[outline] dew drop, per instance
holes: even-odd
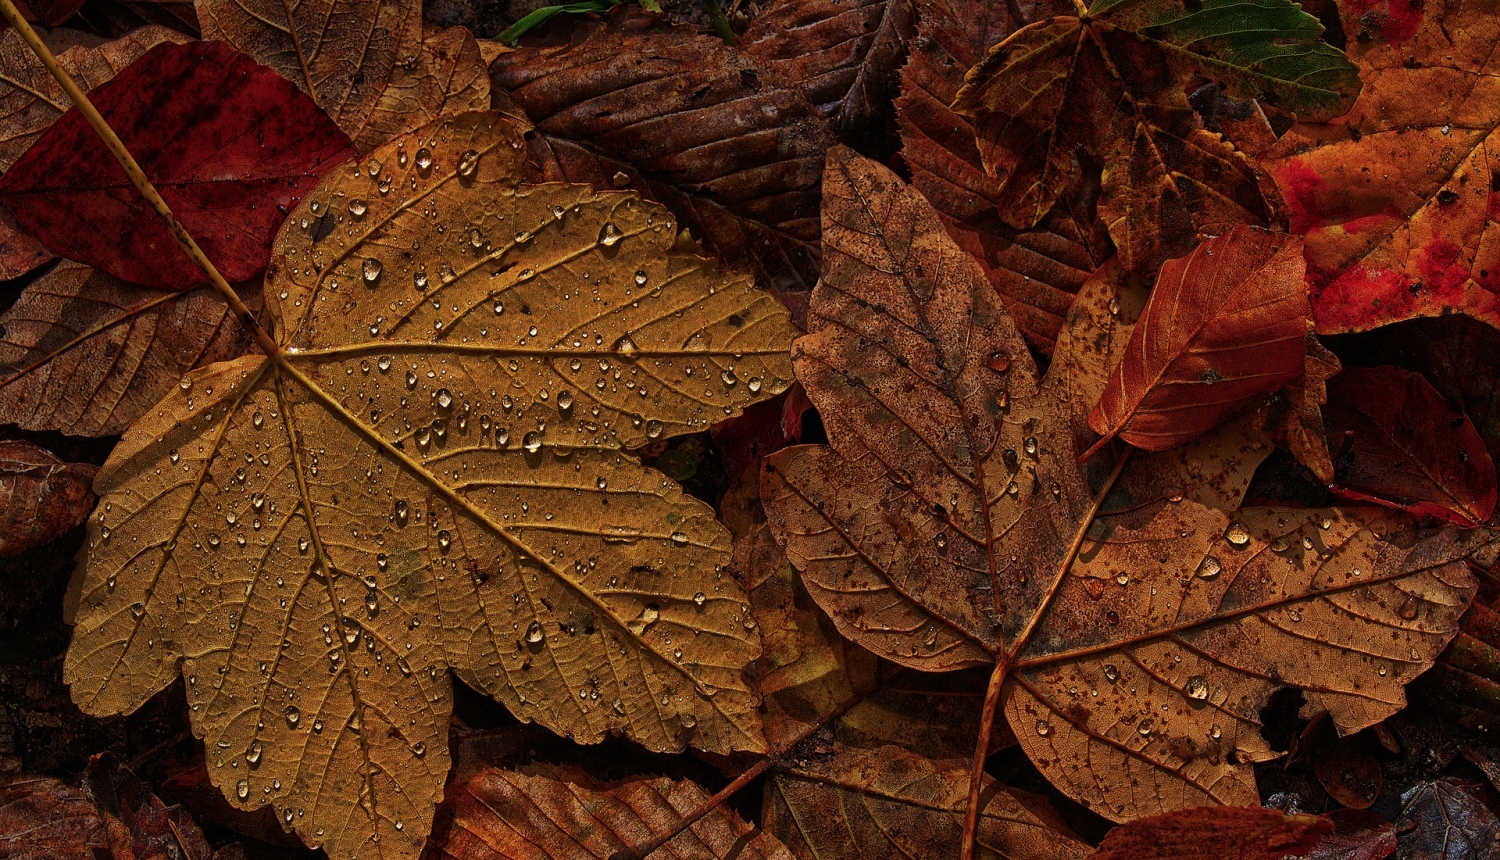
[[[242,779],[237,782],[236,789],[236,794],[239,799],[244,800],[248,798],[249,792],[249,784],[247,780]]]
[[[425,171],[432,167],[433,161],[432,155],[429,150],[424,147],[417,150],[415,154],[415,164],[420,170]]]
[[[565,411],[572,409],[574,401],[573,395],[568,391],[561,391],[557,397],[557,404],[560,410]]]
[[[295,706],[288,706],[285,712],[285,717],[289,727],[294,728],[299,724],[300,718],[300,710]]]
[[[1242,524],[1238,523],[1233,523],[1229,527],[1225,534],[1226,539],[1233,545],[1237,547],[1241,547],[1247,544],[1250,539],[1250,534]]]
[[[526,631],[525,636],[527,642],[533,644],[541,643],[545,639],[545,634],[541,624],[537,621],[533,620],[529,625]]]
[[[366,283],[372,285],[378,281],[383,269],[382,263],[376,258],[371,257],[365,259],[362,264],[361,271],[363,279]]]
[[[1154,728],[1154,722],[1150,719],[1142,719],[1137,727],[1137,731],[1141,736],[1146,737],[1150,735]]]
[[[1035,727],[1036,731],[1039,736],[1046,737],[1051,734],[1052,728],[1048,722],[1044,720],[1037,720]]]
[[[1215,578],[1222,572],[1222,565],[1216,557],[1212,556],[1206,556],[1200,564],[1197,570],[1197,575],[1201,578],[1210,580]]]
[[[1209,694],[1209,686],[1206,680],[1201,676],[1194,676],[1189,678],[1184,687],[1185,694],[1191,699],[1198,700],[1206,700]]]
[[[670,536],[670,540],[674,545],[681,546],[686,546],[689,542],[689,538],[684,532],[673,532]]]
[[[994,371],[1002,373],[1008,371],[1011,364],[1011,359],[1009,353],[1002,351],[995,351],[990,354],[986,361],[986,366]]]
[[[612,222],[606,222],[601,229],[598,240],[598,243],[610,248],[622,240],[623,235],[617,226]]]
[[[637,354],[639,350],[637,346],[629,335],[623,335],[617,340],[613,346],[613,351],[628,358]]]
[[[1119,669],[1113,664],[1105,664],[1103,668],[1103,673],[1107,681],[1113,683],[1117,681],[1119,677]]]
[[[645,285],[648,279],[647,273],[643,270],[637,270],[634,275],[634,280],[637,285]]]
[[[535,431],[530,431],[524,435],[522,444],[524,449],[529,453],[535,453],[539,451],[541,447],[541,438],[539,433]]]
[[[440,530],[437,536],[437,540],[438,546],[441,551],[445,552],[451,547],[451,534],[446,530]]]
[[[662,422],[658,420],[653,419],[648,421],[645,426],[645,433],[648,438],[655,439],[661,435],[663,428]]]
[[[705,593],[700,591],[694,594],[692,599],[696,606],[701,607],[705,605],[706,601],[706,597]]]
[[[246,761],[253,765],[258,763],[262,754],[262,743],[258,740],[253,740],[248,749],[245,755]]]
[[[468,150],[461,155],[458,162],[457,169],[458,176],[469,177],[475,173],[479,159],[479,153],[475,150]]]
[[[395,515],[397,522],[403,525],[408,521],[409,511],[408,503],[404,500],[396,500],[394,507]]]
[[[348,205],[348,210],[350,214],[356,217],[361,217],[367,213],[367,202],[361,199],[352,199]]]

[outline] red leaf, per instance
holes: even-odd
[[[1199,860],[1211,857],[1234,858],[1238,860],[1271,860],[1305,852],[1314,847],[1322,835],[1333,829],[1324,819],[1308,815],[1289,815],[1276,810],[1222,806],[1184,810],[1135,820],[1112,829],[1089,860]]]
[[[1277,388],[1303,371],[1309,310],[1300,238],[1249,227],[1235,227],[1229,234],[1205,241],[1188,256],[1166,262],[1121,362],[1115,367],[1098,405],[1089,416],[1089,425],[1103,436],[1096,449],[1115,435],[1144,450],[1163,450],[1192,439],[1214,426],[1225,413],[1248,397]]]
[[[1397,847],[1396,829],[1391,822],[1372,812],[1355,809],[1339,809],[1330,813],[1325,817],[1333,824],[1333,831],[1324,836],[1315,848],[1306,856],[1305,860],[1383,860],[1393,854]]]
[[[113,127],[184,226],[229,281],[248,280],[265,269],[273,239],[288,210],[334,165],[354,155],[350,142],[310,99],[274,72],[218,41],[159,45],[90,95],[95,105]],[[184,290],[206,279],[180,249],[80,113],[71,109],[37,141],[0,181],[0,196],[26,228],[54,252],[139,284]]]
[[[1466,415],[1454,409],[1422,375],[1384,365],[1374,369],[1349,368],[1328,383],[1329,401],[1323,412],[1331,450],[1335,452],[1335,492],[1350,498],[1369,500],[1422,515],[1432,515],[1468,525],[1489,520],[1497,501],[1496,470],[1483,441]]]
[[[89,464],[70,464],[28,441],[0,441],[0,556],[13,555],[51,540],[84,520],[95,502],[91,484],[98,468]]]

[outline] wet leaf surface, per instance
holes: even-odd
[[[336,171],[291,213],[265,286],[281,353],[220,363],[194,372],[128,431],[99,475],[100,515],[92,518],[66,677],[81,708],[99,714],[130,712],[181,674],[214,782],[238,808],[269,806],[308,843],[337,856],[415,857],[426,835],[448,764],[449,670],[520,717],[589,743],[617,731],[651,749],[764,750],[759,719],[741,672],[759,651],[759,632],[739,587],[726,571],[730,538],[706,507],[620,449],[705,426],[789,385],[787,311],[770,296],[694,255],[671,251],[676,226],[665,211],[630,194],[565,185],[518,186],[523,139],[508,119],[476,112],[375,150],[355,171]],[[375,161],[402,171],[384,194]]]
[[[327,171],[353,154],[347,140],[310,101],[278,76],[221,42],[179,44],[159,44],[126,70],[95,90],[91,100],[119,135],[178,217],[229,281],[244,281],[264,271],[271,242],[288,209]],[[16,215],[20,224],[50,248],[136,284],[183,290],[206,280],[126,178],[123,170],[81,114],[74,111],[53,124],[0,179],[0,198]]]

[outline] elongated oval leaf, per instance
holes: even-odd
[[[618,731],[652,749],[763,750],[753,695],[741,675],[760,647],[743,592],[726,571],[730,538],[709,509],[620,449],[705,425],[788,386],[789,315],[774,298],[673,247],[676,226],[668,213],[629,194],[565,185],[519,186],[522,135],[497,114],[472,113],[439,123],[331,174],[287,220],[266,285],[280,351],[197,370],[126,434],[101,472],[73,643],[64,670],[76,701],[91,714],[130,711],[182,673],[214,782],[239,807],[272,805],[290,828],[334,857],[414,857],[448,770],[449,669],[517,714],[587,743]]]

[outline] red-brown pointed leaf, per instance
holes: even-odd
[[[178,218],[228,280],[244,281],[265,270],[271,243],[287,212],[330,168],[354,154],[348,140],[309,98],[275,73],[218,41],[159,45],[92,94],[91,100],[127,146]],[[80,113],[73,111],[60,118],[0,180],[0,196],[26,228],[52,250],[138,284],[181,290],[207,280],[179,247]]]
[[[1323,412],[1331,449],[1335,455],[1335,491],[1350,498],[1374,501],[1422,515],[1433,515],[1471,526],[1489,520],[1497,501],[1496,470],[1482,439],[1466,415],[1455,409],[1422,375],[1388,366],[1373,368],[1349,368],[1328,383],[1329,401]]]
[[[1308,309],[1301,244],[1296,237],[1239,226],[1226,235],[1205,241],[1188,256],[1164,264],[1145,310],[1088,423],[1107,440],[1117,435],[1136,447],[1157,451],[1189,441],[1214,426],[1227,411],[1255,394],[1274,390],[1303,370]]]
[[[88,464],[69,464],[30,442],[10,440],[0,442],[0,556],[13,555],[51,540],[82,522],[92,508],[94,501],[92,482],[98,467]]]
[[[1197,860],[1208,857],[1231,857],[1237,860],[1272,860],[1306,852],[1317,844],[1321,836],[1333,829],[1325,820],[1309,814],[1288,815],[1277,810],[1220,806],[1185,810],[1139,819],[1113,828],[1089,860]]]

